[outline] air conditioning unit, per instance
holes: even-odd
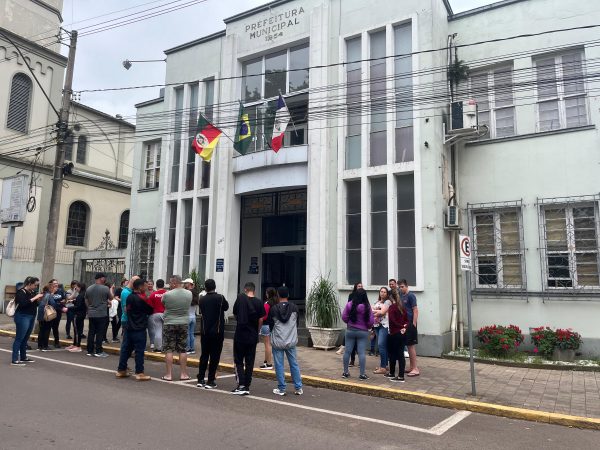
[[[469,100],[467,101],[460,101],[451,103],[451,130],[476,129],[478,125],[477,122],[477,106],[475,100]]]
[[[458,206],[452,205],[451,205],[447,207],[446,222],[446,227],[449,228],[460,228],[459,219],[459,211]]]

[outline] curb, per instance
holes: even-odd
[[[477,401],[473,401],[424,393],[374,386],[307,375],[303,375],[302,380],[304,385],[358,394],[446,408],[469,411],[483,414],[515,419],[587,429],[600,430],[600,418],[591,418],[533,410]],[[145,359],[164,363],[165,354],[146,352]],[[253,376],[257,378],[275,380],[275,373],[255,370]],[[220,362],[218,370],[230,373],[234,371],[234,365]],[[119,354],[120,349],[106,345],[103,349],[108,353]],[[199,362],[198,358],[188,358],[188,367],[198,367]],[[0,329],[0,336],[15,337],[15,332]],[[31,335],[30,340],[37,341],[37,335]],[[69,344],[70,341],[60,340],[61,344]],[[286,379],[290,379],[290,374],[286,372]],[[174,361],[178,362],[178,357],[174,355]]]
[[[502,366],[507,367],[524,368],[546,370],[580,371],[583,372],[600,372],[600,366],[593,367],[593,366],[558,365],[546,364],[534,364],[515,362],[511,361],[489,360],[482,358],[474,357],[474,362],[482,364]],[[444,359],[458,361],[469,362],[469,357],[450,355],[442,355],[440,359]]]

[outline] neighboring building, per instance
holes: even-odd
[[[125,272],[124,255],[127,242],[135,126],[129,123],[73,101],[71,106],[69,124],[73,132],[67,143],[65,161],[74,163],[73,173],[64,177],[58,235],[55,275],[62,283],[69,283],[73,278],[91,280],[90,274],[99,264],[114,271],[114,276],[119,277]],[[2,245],[2,260],[0,289],[14,285],[28,275],[40,275],[45,242],[56,144],[55,125],[59,119],[13,46],[0,35],[0,104],[5,105],[0,111],[0,177],[4,179],[19,174],[27,175],[25,188],[26,198],[33,198],[29,204],[31,211],[27,213],[22,225],[14,229],[14,242],[9,244],[9,229],[0,228],[0,241]],[[60,107],[66,58],[59,54],[60,44],[53,43],[61,25],[62,1],[27,0],[19,2],[0,1],[0,28],[21,50],[56,108]],[[109,261],[97,259],[86,261],[81,251],[107,246],[106,236],[120,249],[121,257]]]
[[[600,299],[598,264],[598,132],[593,124],[599,119],[593,92],[593,64],[597,29],[557,33],[462,47],[467,44],[527,33],[580,26],[582,17],[600,20],[600,7],[573,1],[560,4],[550,0],[507,0],[455,15],[445,0],[403,1],[279,0],[226,19],[226,30],[168,50],[164,97],[138,105],[135,160],[142,170],[133,178],[132,217],[143,214],[132,227],[143,231],[130,243],[131,273],[147,271],[157,278],[180,272],[184,277],[193,269],[215,279],[221,292],[232,298],[247,281],[255,281],[261,295],[268,286],[288,285],[292,300],[302,304],[313,281],[320,273],[333,279],[343,303],[353,283],[361,280],[372,296],[391,278],[407,278],[419,301],[419,352],[436,356],[451,347],[453,334],[466,320],[464,279],[458,270],[454,295],[452,242],[459,233],[445,229],[447,204],[459,200],[463,232],[474,236],[475,264],[473,291],[474,328],[493,323],[516,323],[527,333],[530,326],[548,325],[575,328],[585,336],[585,352],[600,352],[600,333],[590,319]],[[471,67],[471,77],[457,86],[455,100],[477,99],[480,125],[488,124],[490,134],[473,143],[445,144],[450,102],[447,74],[449,35],[456,33],[457,57]],[[269,129],[264,112],[282,92],[293,118],[279,153],[271,151],[263,138]],[[224,131],[211,163],[202,163],[191,147],[199,110]],[[240,99],[249,114],[254,138],[250,152],[241,156],[232,147]],[[457,297],[458,315],[453,321],[452,297]],[[157,117],[166,124],[164,132],[156,132]]]

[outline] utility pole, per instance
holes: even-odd
[[[69,113],[71,102],[72,86],[77,39],[78,31],[71,31],[70,36],[70,46],[66,71],[59,122],[58,123],[58,136],[52,183],[52,188],[45,246],[42,268],[42,283],[46,283],[53,277],[55,264],[59,216],[60,212],[63,177],[63,169],[65,153],[65,145],[68,135],[68,129]]]

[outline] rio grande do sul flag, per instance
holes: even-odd
[[[205,161],[210,161],[212,157],[214,149],[216,146],[222,133],[222,131],[217,128],[200,114],[197,126],[196,135],[192,144],[197,154]]]
[[[281,94],[280,93],[277,103],[275,118],[272,136],[271,145],[272,149],[277,153],[282,145],[285,131],[290,120],[290,114],[287,106]]]

